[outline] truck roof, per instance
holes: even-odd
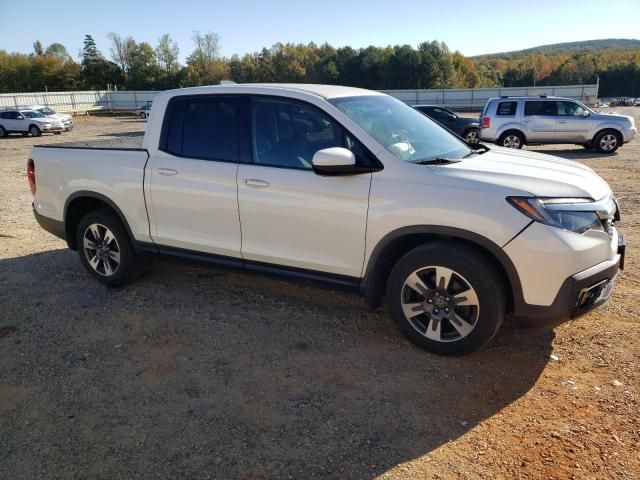
[[[167,91],[171,94],[174,93],[184,95],[192,94],[221,93],[265,93],[265,90],[282,91],[290,91],[301,92],[315,95],[326,99],[330,99],[344,97],[374,95],[384,95],[374,91],[358,88],[334,85],[312,84],[259,83],[247,83],[245,84],[230,84],[185,88]]]

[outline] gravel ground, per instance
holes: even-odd
[[[130,117],[79,117],[72,133],[36,138],[14,136],[0,141],[0,477],[9,479],[226,478],[436,478],[441,479],[640,478],[639,362],[640,318],[640,274],[634,240],[640,232],[640,138],[608,157],[570,146],[532,148],[587,163],[606,179],[622,199],[623,229],[630,243],[627,265],[609,302],[595,312],[550,331],[516,330],[507,325],[488,349],[462,358],[441,358],[416,349],[398,334],[385,311],[370,312],[356,296],[226,271],[158,262],[134,285],[115,291],[92,282],[66,244],[40,229],[33,218],[24,169],[31,145],[72,141],[104,141],[106,145],[139,145],[145,122]],[[640,125],[640,108],[620,110],[634,113]]]

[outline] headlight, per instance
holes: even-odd
[[[603,223],[595,211],[589,211],[578,208],[572,210],[572,206],[581,206],[579,205],[594,202],[589,198],[548,198],[526,197],[507,197],[507,201],[522,213],[532,220],[554,227],[578,233],[583,233],[588,230],[604,231]]]

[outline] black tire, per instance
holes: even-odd
[[[619,132],[611,130],[606,130],[598,133],[594,138],[593,145],[596,150],[601,153],[610,154],[615,152],[619,148],[622,143],[622,137]]]
[[[5,129],[1,126],[0,127],[0,138],[3,138],[7,136],[7,133]]]
[[[35,125],[31,125],[29,128],[29,133],[34,137],[38,137],[42,135],[40,128]]]
[[[147,116],[145,112],[141,112],[139,116],[140,116],[141,119],[146,119]]]
[[[479,129],[477,128],[469,128],[464,132],[463,137],[467,143],[468,143],[473,145],[479,143]]]
[[[524,146],[525,142],[525,136],[520,132],[514,130],[505,132],[499,137],[498,144],[499,146],[507,148],[520,149]]]
[[[137,268],[136,254],[126,230],[119,218],[109,209],[98,209],[88,213],[80,220],[76,233],[77,247],[81,262],[90,275],[100,282],[108,286],[115,287],[124,285],[135,279]],[[85,235],[91,240],[97,238],[87,231],[93,226],[98,225],[98,231],[104,235],[105,229],[108,229],[114,238],[115,242],[111,241],[108,246],[111,254],[118,253],[118,262],[115,266],[115,260],[109,255],[109,259],[97,260],[96,269],[92,266],[91,261],[97,259],[100,242],[99,238],[95,250],[85,248]],[[106,267],[108,263],[113,273],[109,274]]]
[[[54,135],[59,135],[63,132],[55,131],[57,132],[54,132],[53,131]]]
[[[490,342],[502,325],[506,312],[506,301],[505,288],[497,269],[481,254],[469,247],[453,242],[433,242],[419,247],[405,254],[392,269],[387,286],[387,299],[391,316],[402,333],[416,345],[430,352],[443,355],[463,355],[480,349]],[[438,272],[452,271],[444,294],[436,280]],[[418,274],[420,279],[428,289],[422,293],[407,284],[414,274]],[[409,310],[414,312],[422,308],[432,308],[430,312],[417,313],[409,319],[404,312],[408,305],[420,305]],[[469,306],[460,305],[474,298],[478,301]],[[428,332],[440,339],[427,338]]]

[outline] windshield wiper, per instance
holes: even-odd
[[[411,162],[417,164],[430,165],[443,165],[457,163],[461,162],[461,159],[454,159],[443,157],[437,157],[433,158],[427,159],[422,159]]]

